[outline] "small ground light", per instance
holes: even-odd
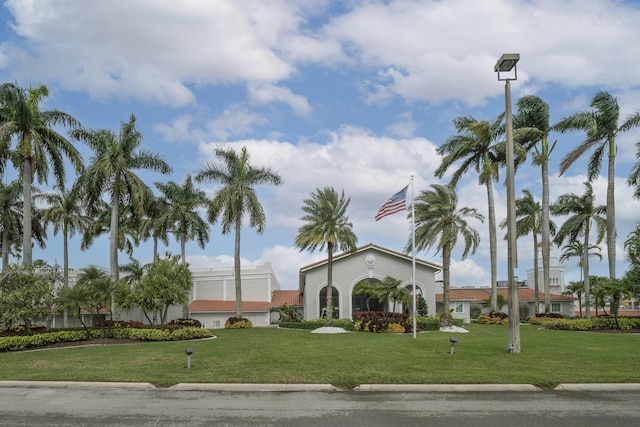
[[[450,354],[454,354],[454,349],[455,343],[459,342],[458,341],[457,337],[452,337],[454,336],[450,337],[451,348],[450,349]]]
[[[513,353],[513,349],[514,349],[512,344],[510,343],[508,343],[506,348],[508,353]]]
[[[191,356],[192,356],[194,352],[193,348],[187,348],[185,349],[185,353],[187,356],[187,368],[190,369],[191,367]]]

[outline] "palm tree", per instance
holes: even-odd
[[[9,82],[0,86],[0,105],[3,124],[0,128],[0,141],[15,137],[16,145],[11,156],[15,167],[22,172],[23,194],[23,265],[32,266],[32,188],[34,177],[40,183],[47,183],[50,166],[59,187],[63,187],[65,179],[65,156],[70,162],[78,174],[82,169],[82,157],[73,144],[54,129],[58,126],[76,128],[80,126],[79,122],[69,114],[56,110],[40,111],[40,103],[50,94],[46,86],[40,85],[26,89],[20,88]]]
[[[322,251],[326,245],[328,255],[327,262],[327,273],[326,326],[331,327],[333,323],[332,279],[333,257],[335,249],[353,253],[357,248],[357,238],[353,230],[353,226],[346,213],[348,207],[350,203],[350,198],[345,198],[344,191],[339,195],[333,187],[325,187],[321,189],[317,189],[312,193],[310,198],[303,201],[302,209],[305,214],[300,219],[306,223],[299,227],[294,245],[301,250],[314,251],[318,248]]]
[[[438,153],[444,156],[441,164],[434,174],[441,179],[445,173],[455,162],[462,161],[462,163],[454,173],[450,181],[451,185],[455,186],[463,174],[473,167],[479,175],[479,183],[486,186],[488,206],[488,211],[491,275],[491,307],[494,312],[497,308],[497,253],[496,230],[495,207],[493,191],[493,182],[498,180],[498,167],[502,159],[500,148],[496,144],[496,140],[502,132],[501,124],[503,116],[501,115],[492,123],[477,120],[472,117],[465,116],[456,118],[453,122],[458,134],[449,138],[442,146],[438,148]]]
[[[525,189],[523,192],[523,196],[515,201],[516,213],[516,232],[517,236],[525,236],[532,232],[533,236],[534,270],[535,314],[538,314],[539,299],[538,295],[539,291],[539,277],[538,279],[539,269],[537,252],[538,246],[538,237],[542,232],[542,213],[540,203],[535,200],[533,195],[530,191]],[[545,306],[545,312],[550,312],[550,292],[548,280],[544,282]],[[550,221],[548,225],[551,234],[555,234],[555,224]],[[502,229],[507,226],[506,218],[499,224]]]
[[[158,244],[160,240],[166,247],[169,243],[168,236],[170,225],[168,215],[168,206],[165,200],[159,197],[152,195],[147,201],[147,206],[145,209],[145,214],[141,220],[139,236],[142,240],[146,240],[151,237],[153,241],[153,262],[158,262]]]
[[[207,181],[220,183],[224,186],[219,189],[209,203],[207,211],[209,220],[213,225],[221,216],[222,228],[222,233],[227,234],[235,230],[234,264],[236,301],[236,317],[242,317],[242,300],[240,250],[240,240],[243,218],[246,213],[249,217],[249,227],[256,228],[257,234],[263,234],[266,223],[264,210],[258,199],[254,186],[261,184],[281,185],[282,181],[281,177],[269,168],[257,168],[251,165],[249,161],[250,156],[245,146],[238,155],[233,149],[227,149],[220,147],[215,150],[215,157],[223,164],[209,163],[195,177],[197,182]]]
[[[563,262],[572,258],[579,258],[578,264],[580,268],[580,281],[582,282],[583,278],[582,273],[584,251],[583,244],[578,240],[574,240],[569,243],[563,247],[563,253],[560,257],[558,261]],[[598,245],[590,244],[587,252],[589,257],[595,256],[602,260],[602,256],[600,253],[600,248]]]
[[[541,166],[542,194],[542,205],[540,211],[540,221],[539,232],[541,236],[542,250],[543,278],[545,297],[545,313],[550,311],[549,269],[550,263],[550,239],[555,230],[552,231],[552,224],[549,217],[549,181],[548,162],[556,142],[549,146],[548,137],[551,130],[549,105],[537,96],[529,95],[520,98],[517,102],[518,112],[514,119],[514,140],[522,145],[527,152],[536,151],[531,163]],[[536,264],[535,268],[536,298],[536,315],[538,311],[538,292],[537,288],[538,280],[538,268]],[[535,249],[537,264],[537,245]]]
[[[146,169],[166,174],[171,172],[171,167],[157,154],[147,151],[138,150],[142,140],[142,135],[136,128],[136,120],[133,114],[128,122],[122,122],[119,135],[109,130],[75,130],[70,133],[73,137],[86,143],[94,152],[87,170],[79,177],[78,183],[86,192],[90,208],[96,206],[101,200],[103,194],[108,194],[110,201],[111,212],[109,229],[110,233],[110,267],[111,277],[114,282],[119,279],[118,264],[118,243],[120,210],[121,206],[129,206],[138,217],[143,215],[147,200],[151,198],[152,193],[149,187],[133,171],[139,169]]]
[[[131,206],[124,206],[119,209],[119,214],[116,243],[117,249],[125,252],[128,256],[132,256],[134,248],[139,245],[142,226],[142,220],[132,210]],[[112,207],[102,199],[98,205],[92,208],[89,213],[91,218],[84,231],[81,243],[81,249],[85,250],[91,247],[96,238],[106,234],[111,235],[111,223]]]
[[[602,216],[606,214],[606,205],[594,206],[595,198],[591,184],[589,182],[585,182],[586,191],[581,197],[573,193],[561,195],[555,203],[550,206],[550,210],[553,215],[570,215],[559,229],[554,239],[554,243],[560,246],[567,238],[571,241],[577,240],[579,236],[583,236],[583,262],[584,290],[586,317],[590,319],[589,264],[588,249],[590,245],[589,241],[592,224],[594,221],[597,228],[597,243],[601,242],[604,236],[606,227],[606,219]]]
[[[20,237],[22,234],[22,184],[20,180],[16,180],[8,184],[2,184],[0,181],[0,224],[2,235],[2,274],[7,273],[9,265],[9,256],[13,249],[19,250],[21,243]]]
[[[566,289],[563,293],[563,295],[571,296],[575,293],[578,299],[580,318],[582,315],[582,295],[584,288],[584,284],[582,280],[578,281],[573,281],[568,285]]]
[[[164,202],[167,206],[167,210],[165,214],[169,223],[172,227],[180,244],[182,263],[186,262],[185,244],[187,240],[195,239],[200,247],[204,249],[205,245],[209,240],[208,226],[197,211],[198,208],[206,206],[208,200],[205,192],[201,190],[196,189],[192,181],[191,175],[187,175],[182,186],[172,181],[166,183],[156,183],[156,187],[162,192]]]
[[[73,237],[76,231],[81,232],[85,229],[88,223],[88,218],[83,211],[80,192],[76,190],[67,191],[63,187],[57,192],[44,194],[43,199],[47,203],[48,207],[43,210],[43,217],[47,224],[52,223],[54,236],[62,230],[63,242],[63,286],[68,286],[69,272],[69,264],[68,241],[70,237]]]
[[[608,154],[608,174],[606,216],[606,230],[609,277],[613,279],[616,278],[615,268],[616,256],[615,203],[615,159],[617,148],[615,143],[616,135],[640,125],[640,112],[635,113],[626,119],[622,124],[618,125],[620,111],[616,98],[604,91],[600,91],[595,95],[590,104],[592,110],[580,112],[564,119],[554,125],[554,129],[561,132],[572,131],[582,131],[586,133],[586,139],[563,158],[560,164],[560,174],[564,173],[574,162],[590,149],[594,149],[593,153],[589,159],[587,178],[590,183],[599,175],[603,155]],[[634,183],[633,172],[628,181]]]
[[[484,217],[474,208],[457,208],[458,199],[453,185],[447,185],[431,184],[432,190],[423,190],[415,202],[415,244],[418,251],[425,250],[434,246],[437,252],[442,251],[443,267],[443,311],[441,321],[441,326],[449,328],[452,324],[452,318],[449,310],[450,302],[450,268],[452,252],[460,235],[465,243],[462,255],[462,259],[466,258],[469,253],[474,254],[480,242],[479,233],[467,224],[466,217],[484,221]],[[405,250],[411,251],[411,242],[409,242]]]

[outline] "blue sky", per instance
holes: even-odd
[[[633,1],[558,0],[422,1],[223,0],[207,1],[135,0],[126,1],[8,0],[0,8],[0,80],[25,86],[44,82],[52,92],[44,107],[61,109],[75,116],[86,128],[117,130],[133,113],[144,136],[143,148],[161,153],[174,169],[170,176],[142,173],[148,182],[172,180],[181,184],[187,174],[197,174],[217,146],[247,147],[254,165],[274,168],[285,181],[279,188],[258,188],[268,218],[264,236],[246,227],[242,232],[243,263],[272,262],[282,289],[296,289],[299,267],[326,257],[324,253],[301,253],[293,246],[303,202],[317,187],[332,186],[351,197],[349,215],[361,246],[371,242],[401,252],[410,236],[409,222],[401,213],[374,222],[376,210],[415,175],[415,194],[438,181],[432,174],[441,161],[435,149],[455,132],[450,122],[461,114],[491,121],[504,110],[504,87],[492,69],[502,53],[519,52],[518,80],[512,83],[513,104],[522,94],[537,94],[551,105],[552,122],[587,108],[596,91],[605,90],[616,96],[621,107],[621,118],[640,110],[640,3]],[[637,222],[640,205],[624,182],[636,159],[635,143],[640,141],[640,132],[634,130],[618,137],[617,182],[618,275],[626,270],[622,243]],[[551,201],[566,192],[584,193],[585,161],[578,161],[567,173],[558,177],[558,162],[584,135],[577,134],[551,135],[558,142],[551,160]],[[483,238],[478,253],[462,261],[458,251],[452,266],[453,286],[489,286],[488,225],[472,222]],[[204,251],[192,242],[187,247],[188,261],[195,267],[232,266],[233,236],[223,236],[217,224]],[[100,239],[83,252],[77,236],[72,242],[71,267],[93,264],[108,267],[108,238]],[[460,203],[486,213],[486,193],[472,173],[458,184]],[[526,165],[516,175],[517,197],[525,187],[540,197],[540,170]],[[62,237],[50,234],[46,250],[34,249],[34,257],[62,264]],[[530,237],[519,239],[519,277],[532,267],[532,242]],[[507,216],[504,186],[494,186],[498,221]],[[498,240],[498,279],[506,279],[506,242]],[[593,184],[600,204],[605,204],[606,169]],[[134,256],[144,262],[151,259],[151,243],[137,247]],[[591,261],[592,273],[607,275],[605,245],[602,262]],[[580,279],[576,260],[566,263],[566,280]],[[440,255],[430,251],[417,256],[440,264]],[[208,183],[200,186],[212,195],[217,186]],[[77,144],[87,161],[92,154]],[[180,252],[174,240],[167,250]]]

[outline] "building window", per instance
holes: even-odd
[[[561,312],[561,304],[558,302],[554,302],[552,303],[551,304],[551,312],[557,313]]]
[[[454,305],[454,312],[457,313],[464,313],[464,304],[461,302],[455,302]]]

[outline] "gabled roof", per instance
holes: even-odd
[[[466,301],[479,303],[490,298],[491,294],[491,288],[456,288],[452,287],[450,290],[450,301]],[[522,302],[535,302],[535,290],[528,288],[518,288],[518,299]],[[550,294],[551,301],[576,301],[575,297],[571,296],[554,294]],[[508,289],[504,288],[498,288],[497,292],[507,300],[508,295]],[[544,301],[544,292],[538,292],[538,301]],[[443,301],[443,294],[436,294],[436,301]]]
[[[273,290],[271,305],[273,307],[278,307],[282,306],[286,304],[290,306],[302,306],[303,304],[302,296],[299,290]]]
[[[195,300],[189,304],[189,311],[192,312],[236,312],[236,301],[208,300]],[[253,301],[242,301],[242,310],[247,312],[256,311],[269,311],[271,307],[271,302]]]
[[[344,252],[333,256],[333,260],[334,262],[340,259],[371,249],[410,261],[412,260],[412,256],[399,252],[371,243],[360,247],[358,247],[354,253]],[[321,266],[327,263],[329,259],[324,259],[300,268],[300,272],[303,273],[314,268]],[[416,264],[420,264],[434,269],[441,270],[442,266],[422,259],[416,258]]]

